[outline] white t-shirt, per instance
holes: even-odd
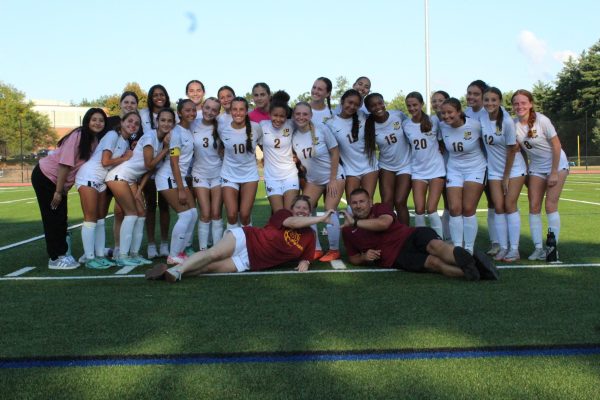
[[[549,118],[542,114],[536,112],[536,119],[532,128],[533,137],[528,137],[529,128],[527,124],[521,124],[516,118],[515,120],[517,141],[527,154],[529,162],[528,169],[529,173],[537,173],[550,174],[552,165],[552,148],[550,142],[553,137],[557,136],[557,133]],[[561,149],[559,164],[558,169],[568,169],[568,161],[563,150]]]
[[[194,148],[192,131],[187,129],[177,124],[171,133],[171,138],[169,144],[170,153],[178,150],[179,156],[178,163],[182,179],[184,179],[192,160]],[[176,182],[171,166],[169,154],[156,173],[157,178],[170,178]]]
[[[306,170],[306,178],[308,182],[319,185],[327,184],[330,180],[331,170],[331,161],[330,150],[338,147],[338,143],[328,128],[315,125],[314,142],[310,131],[305,132],[295,131],[292,138],[293,148],[296,155]],[[337,174],[336,178],[342,178],[344,174],[344,170],[342,166],[338,164]]]
[[[411,152],[410,146],[404,134],[402,126],[402,121],[407,118],[403,112],[396,110],[388,110],[389,116],[385,122],[381,123],[375,122],[375,138],[379,152],[379,168],[394,172],[410,168]]]
[[[100,141],[98,145],[89,160],[84,163],[78,171],[76,176],[77,180],[81,180],[95,182],[104,182],[106,175],[110,168],[104,167],[102,164],[102,155],[104,151],[109,151],[112,153],[111,160],[122,156],[129,148],[129,142],[118,134],[116,131],[113,130],[106,133]]]
[[[463,174],[472,172],[485,171],[487,164],[481,145],[481,124],[476,120],[467,117],[465,123],[458,128],[454,128],[446,124],[441,124],[442,135],[445,147],[449,155],[447,166],[448,174],[455,173]]]
[[[439,148],[439,140],[441,140],[441,135],[439,131],[439,119],[432,117],[432,129],[428,132],[421,132],[421,127],[420,123],[413,122],[410,118],[405,119],[402,124],[404,133],[408,140],[411,147],[411,166],[412,178],[423,180],[444,177],[446,174],[445,162]]]
[[[288,119],[280,129],[274,128],[270,120],[265,120],[260,122],[260,126],[263,132],[263,134],[258,142],[262,147],[264,155],[264,176],[265,180],[282,180],[297,175],[297,170],[293,159],[292,144],[293,123]]]
[[[365,155],[365,148],[364,131],[365,117],[363,113],[358,111],[358,121],[359,125],[358,132],[358,136],[354,139],[351,132],[353,120],[352,118],[345,119],[339,116],[335,116],[326,122],[326,126],[328,126],[336,139],[340,150],[340,157],[343,163],[345,172],[347,176],[361,176],[370,172],[378,170],[378,164],[374,153],[370,161]]]
[[[222,179],[236,183],[242,183],[255,181],[259,181],[258,169],[256,159],[256,146],[262,135],[262,130],[259,124],[251,121],[251,152],[246,147],[247,136],[245,127],[238,129],[232,128],[231,123],[225,124],[219,123],[219,135],[224,146],[224,156],[221,173]]]
[[[163,143],[159,141],[153,130],[140,138],[135,148],[134,148],[132,157],[124,162],[114,167],[110,172],[110,176],[125,180],[129,182],[134,182],[141,178],[147,171],[144,159],[144,148],[148,146],[152,147],[153,157],[154,159],[163,148]]]
[[[502,122],[502,129],[499,130],[495,121],[490,120],[488,112],[482,115],[480,120],[482,127],[483,140],[487,153],[488,176],[503,176],[507,155],[507,146],[516,145],[515,126],[513,121],[508,112],[503,111]],[[525,174],[525,165],[523,157],[520,153],[516,153],[511,171],[511,175],[518,173]]]
[[[192,166],[192,176],[197,178],[210,179],[219,177],[221,173],[222,160],[218,152],[218,145],[213,137],[213,125],[206,125],[202,123],[202,119],[198,119],[191,125],[194,143],[194,154]],[[215,149],[215,144],[217,145]]]

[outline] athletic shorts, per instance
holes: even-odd
[[[169,189],[177,189],[177,186],[178,187],[176,182],[172,177],[168,177],[162,176],[157,175],[156,177],[155,175],[155,180],[156,190],[160,192],[161,191]]]
[[[194,176],[193,179],[193,183],[192,183],[194,188],[203,188],[210,189],[214,188],[219,187],[222,185],[222,181],[221,177],[209,178],[204,178],[196,176]]]
[[[76,179],[76,180],[75,184],[77,189],[78,189],[83,186],[87,186],[96,189],[99,193],[104,192],[107,188],[106,184],[104,182],[100,182],[85,180]]]
[[[413,182],[414,181],[419,181],[427,183],[429,185],[433,179],[441,179],[445,180],[447,178],[444,176],[440,176],[442,177],[430,178],[425,179],[415,178],[411,178]]]
[[[547,179],[550,174],[550,173],[539,172],[533,171],[528,171],[528,175],[532,176],[536,176],[541,178],[545,180],[547,180]],[[565,168],[559,168],[558,171],[565,171],[569,172],[569,168],[567,167]]]
[[[446,177],[446,187],[463,187],[465,182],[474,182],[483,185],[485,184],[486,173],[485,169],[480,171],[470,172],[461,173],[452,171],[452,172],[448,171]]]
[[[246,237],[242,227],[238,227],[225,231],[224,233],[231,232],[235,238],[236,243],[233,255],[231,257],[234,264],[236,266],[237,272],[242,272],[250,270],[250,266],[249,257],[246,244]]]
[[[428,227],[417,227],[415,231],[408,237],[394,264],[394,267],[400,269],[411,272],[429,272],[425,267],[426,258],[430,256],[425,249],[431,240],[441,239],[434,230]]]
[[[489,174],[487,180],[495,180],[499,181],[503,180],[503,175]],[[510,179],[519,177],[523,177],[527,175],[523,172],[524,173],[512,173],[512,171],[509,177]]]
[[[271,196],[276,195],[282,196],[286,192],[290,190],[299,190],[299,181],[297,176],[291,176],[287,178],[279,180],[265,180],[264,182],[267,196]]]
[[[222,179],[221,187],[229,187],[234,189],[238,191],[240,190],[240,186],[244,183],[248,183],[253,181],[245,182],[238,183],[234,182],[233,182],[226,179]]]
[[[109,172],[105,180],[105,182],[114,181],[121,181],[128,182],[131,186],[131,184],[136,183],[136,181],[132,181],[128,179],[118,175],[118,174],[119,173],[115,174],[110,171]]]

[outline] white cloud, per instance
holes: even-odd
[[[562,51],[557,51],[553,53],[553,58],[558,61],[562,63],[563,63],[567,62],[571,57],[574,61],[578,59],[578,55],[574,52],[570,50],[564,50]]]
[[[546,42],[536,37],[534,33],[524,30],[519,33],[518,40],[518,48],[532,63],[537,64],[542,64],[547,54],[547,47]]]

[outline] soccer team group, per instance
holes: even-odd
[[[138,111],[138,96],[131,91],[121,94],[121,116],[107,117],[102,108],[89,109],[80,126],[59,141],[56,148],[31,173],[40,208],[51,269],[75,269],[81,264],[97,269],[154,264],[149,259],[164,255],[168,264],[159,264],[145,273],[148,279],[180,280],[183,276],[205,273],[260,270],[296,261],[298,271],[306,271],[313,260],[331,262],[340,258],[339,243],[342,235],[349,262],[358,265],[369,264],[418,272],[435,272],[468,280],[495,279],[499,276],[491,258],[508,262],[519,260],[520,216],[516,203],[524,183],[528,188],[530,230],[535,248],[529,260],[546,260],[543,244],[541,209],[544,199],[548,225],[557,240],[561,229],[557,203],[569,170],[555,129],[549,119],[535,110],[531,92],[518,89],[511,98],[515,119],[502,106],[502,92],[480,80],[468,84],[466,97],[468,106],[464,111],[459,100],[439,90],[430,97],[434,115],[425,114],[422,94],[413,91],[406,96],[408,115],[396,110],[387,110],[383,96],[372,92],[370,79],[361,76],[342,96],[338,108],[331,108],[332,81],[322,76],[314,81],[308,101],[289,106],[290,96],[283,91],[272,93],[267,83],[256,83],[252,89],[254,109],[229,86],[220,87],[216,97],[206,97],[203,83],[194,79],[186,85],[187,98],[179,100],[174,111],[167,91],[161,84],[150,87],[147,108]],[[67,192],[74,184],[79,192],[84,218],[81,232],[84,254],[78,261],[71,257],[67,237]],[[263,152],[264,183],[272,214],[265,228],[252,227],[252,213],[259,182],[256,148]],[[478,227],[475,210],[484,191],[488,201],[489,256],[474,248]],[[114,196],[114,259],[105,258],[105,219]],[[328,251],[322,251],[316,224],[326,223]],[[408,196],[412,192],[415,209],[414,227],[409,226]],[[155,244],[156,209],[159,213],[161,243]],[[337,210],[344,193],[348,206],[343,212],[343,226]],[[169,238],[169,208],[178,214]],[[145,231],[148,260],[139,254]],[[378,185],[382,203],[373,204],[373,195]],[[325,212],[318,215],[314,212],[322,196]],[[191,242],[197,226],[198,253]],[[437,207],[443,197],[444,213],[440,218]],[[224,207],[227,221],[224,228],[222,212]]]

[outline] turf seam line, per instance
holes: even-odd
[[[36,269],[36,267],[28,266],[26,267],[24,267],[13,272],[5,275],[7,277],[16,277],[24,274],[32,270]]]
[[[331,351],[264,352],[210,353],[139,355],[58,356],[54,357],[28,357],[0,358],[0,369],[47,367],[64,367],[125,366],[167,364],[183,365],[188,364],[228,364],[251,363],[272,363],[340,361],[411,360],[460,359],[510,357],[548,357],[594,355],[600,355],[600,343],[591,343],[587,344],[570,344],[519,346],[468,347],[464,348],[398,349]]]

